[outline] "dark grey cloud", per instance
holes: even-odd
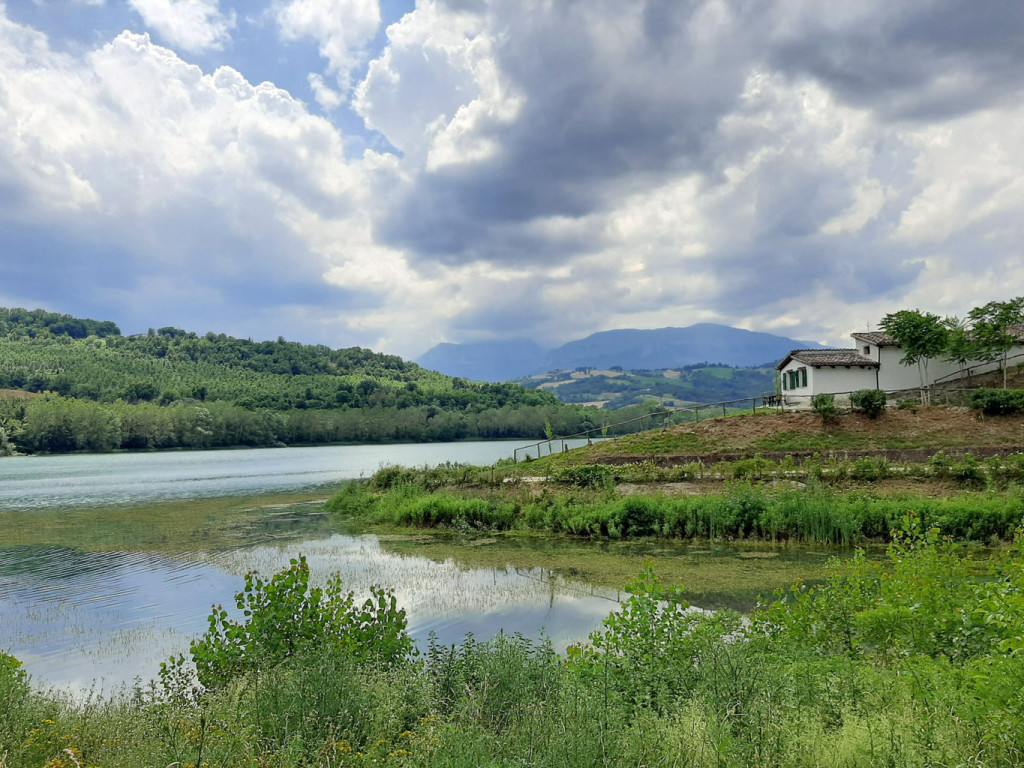
[[[768,64],[780,70],[821,80],[844,99],[891,119],[929,120],[958,115],[1020,93],[1024,79],[1024,5],[1016,0],[990,0],[968,3],[957,0],[921,0],[917,2],[863,3],[869,13],[854,14],[848,23],[836,23],[833,17],[846,15],[831,4],[822,3],[802,19],[802,23],[783,31],[781,41],[766,50]]]
[[[103,224],[80,221],[73,226],[32,225],[0,220],[0,283],[5,294],[34,300],[34,305],[82,316],[114,320],[128,333],[154,326],[173,325],[201,333],[209,330],[242,336],[308,338],[312,330],[290,318],[291,308],[302,305],[309,313],[365,310],[376,305],[367,294],[324,283],[321,274],[309,264],[307,248],[292,234],[266,226],[261,237],[254,239],[247,233],[231,233],[218,213],[203,207],[200,200],[190,207],[179,201],[160,216],[145,220],[145,236],[127,227],[114,239]],[[140,248],[147,259],[139,259]]]
[[[526,250],[496,242],[498,225],[549,216],[580,217],[603,208],[629,185],[657,182],[671,174],[711,171],[726,158],[741,154],[745,146],[723,146],[718,133],[721,119],[735,110],[747,77],[760,66],[825,83],[839,97],[888,119],[962,113],[1021,90],[1024,69],[1024,4],[1010,0],[969,4],[947,0],[916,3],[878,3],[863,16],[828,3],[805,4],[803,13],[786,13],[798,4],[730,3],[731,14],[706,39],[696,35],[700,14],[712,14],[712,3],[651,0],[641,7],[643,39],[616,51],[597,31],[615,34],[615,25],[631,20],[621,4],[564,2],[518,14],[505,7],[496,61],[502,74],[527,97],[523,111],[511,125],[494,127],[492,136],[502,148],[497,158],[456,171],[427,172],[379,224],[380,237],[427,259],[457,263],[463,261],[550,258],[545,248]],[[942,86],[951,75],[962,76],[962,84]],[[780,226],[793,226],[792,220],[780,219]]]
[[[1012,280],[998,270],[1009,259],[1021,275],[1023,130],[1024,3],[1003,1],[637,0],[566,0],[525,4],[515,0],[436,0],[394,28],[393,48],[365,67],[366,81],[330,125],[287,94],[247,86],[283,67],[291,94],[309,96],[305,78],[320,61],[314,40],[270,41],[277,28],[240,19],[234,44],[220,57],[242,71],[215,76],[211,58],[181,60],[137,36],[106,33],[88,50],[53,18],[52,2],[17,17],[28,24],[47,18],[55,31],[52,56],[41,39],[0,28],[9,48],[33,49],[33,61],[0,57],[5,89],[0,148],[0,287],[6,295],[35,297],[52,308],[105,316],[132,327],[156,324],[374,346],[413,354],[442,339],[527,335],[552,344],[614,326],[683,325],[701,320],[779,323],[790,336],[839,335],[849,320],[904,299],[920,306],[925,289],[943,285],[942,302]],[[389,22],[413,6],[410,0],[385,0]],[[370,123],[359,140],[342,147],[353,119]],[[103,14],[128,14],[127,5],[106,4]]]
[[[496,53],[497,67],[515,90],[526,94],[523,111],[511,125],[494,126],[489,137],[502,147],[499,156],[454,172],[446,168],[422,174],[414,187],[380,224],[378,232],[385,240],[426,257],[456,263],[460,261],[551,258],[545,248],[526,250],[494,242],[502,236],[491,227],[553,216],[580,217],[602,208],[626,188],[654,183],[670,174],[701,168],[712,160],[703,156],[720,118],[734,107],[748,72],[744,45],[706,49],[686,38],[687,26],[704,3],[668,3],[652,0],[643,8],[642,36],[632,38],[624,49],[609,48],[603,36],[633,14],[619,3],[563,2],[522,14],[507,8]],[[740,28],[733,37],[741,39],[748,33]]]

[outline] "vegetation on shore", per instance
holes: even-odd
[[[773,462],[759,459],[719,464],[713,470],[696,465],[662,469],[650,464],[609,467],[596,465],[559,469],[543,484],[500,481],[498,472],[492,484],[487,470],[454,467],[425,470],[384,468],[366,483],[350,483],[331,499],[327,508],[340,516],[372,523],[414,528],[441,528],[475,533],[523,531],[612,540],[639,538],[789,541],[848,546],[867,541],[885,541],[909,509],[956,539],[985,543],[1009,540],[1024,517],[1024,497],[1017,484],[1024,479],[1024,457],[978,462],[970,456],[955,460],[940,454],[926,466],[896,467],[883,458],[842,461]],[[871,485],[902,470],[941,482],[954,493],[938,499],[906,488],[894,493],[875,493]],[[704,490],[679,496],[642,488],[653,483],[697,483],[702,472],[707,472]],[[615,489],[618,482],[641,483],[641,493],[622,495]]]
[[[487,384],[446,377],[395,357],[357,348],[335,350],[281,340],[258,342],[209,333],[204,336],[169,327],[125,338],[114,324],[43,312],[0,309],[0,454],[87,451],[403,441],[418,442],[468,439],[543,438],[547,433],[572,434],[608,425],[612,416],[597,410],[565,405],[549,393],[512,384]]]
[[[1017,765],[1024,757],[1024,672],[1019,655],[1024,646],[1024,542],[995,554],[989,575],[979,580],[955,544],[922,527],[916,515],[905,516],[884,560],[835,562],[823,585],[795,585],[789,595],[758,609],[745,624],[734,612],[689,612],[680,594],[664,589],[650,566],[633,582],[633,594],[590,639],[559,654],[550,645],[507,636],[412,652],[401,608],[384,592],[360,605],[336,583],[314,588],[302,560],[271,579],[248,578],[235,617],[214,609],[207,634],[193,642],[192,653],[165,664],[158,685],[76,700],[31,688],[12,656],[0,656],[0,764],[7,768],[93,766],[342,766],[376,764],[403,766],[736,766]]]
[[[377,524],[470,531],[532,531],[598,539],[656,538],[791,541],[847,546],[866,541],[884,541],[909,509],[957,539],[979,542],[1008,541],[1024,515],[1024,453],[1014,451],[1024,437],[1024,418],[1003,415],[982,421],[964,408],[921,408],[920,413],[895,411],[875,419],[852,413],[824,429],[814,414],[762,414],[658,430],[528,462],[504,462],[490,468],[451,466],[430,469],[382,468],[367,483],[347,485],[328,505],[337,514]],[[809,452],[821,436],[864,449],[862,454]],[[988,442],[996,453],[982,459],[957,448],[970,439]],[[804,452],[749,453],[754,446],[794,446]],[[725,459],[731,454],[707,452],[711,445],[749,458]],[[950,454],[940,448],[911,448],[915,441],[924,446],[949,446]],[[906,450],[885,450],[897,444]]]

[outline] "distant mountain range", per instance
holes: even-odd
[[[550,350],[526,339],[436,345],[415,361],[422,367],[449,375],[480,381],[508,381],[557,369],[568,370],[583,367],[606,369],[616,366],[629,370],[646,369],[657,370],[708,362],[744,367],[753,367],[781,359],[791,350],[824,348],[821,344],[716,324],[702,323],[686,327],[645,330],[624,329],[601,332]]]

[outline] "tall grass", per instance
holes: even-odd
[[[618,498],[614,494],[597,492],[472,495],[451,490],[430,492],[417,485],[399,485],[380,492],[365,484],[351,484],[327,505],[333,512],[373,523],[412,527],[486,531],[533,531],[591,538],[745,539],[804,542],[848,546],[865,540],[885,541],[910,509],[929,524],[956,538],[986,543],[994,539],[1009,540],[1024,516],[1024,496],[1020,493],[962,495],[939,499],[912,495],[882,497],[863,492],[837,490],[812,481],[807,488],[775,489],[735,480],[722,492],[686,497],[640,495]]]

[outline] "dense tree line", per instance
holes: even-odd
[[[121,332],[117,325],[110,321],[101,321],[75,318],[71,315],[48,312],[40,309],[32,310],[17,308],[0,308],[0,336],[15,338],[28,337],[28,338],[65,336],[78,339],[94,336],[101,338],[119,336]]]
[[[0,455],[10,451],[55,453],[130,449],[211,448],[237,446],[271,446],[285,444],[316,444],[341,442],[442,441],[465,439],[543,438],[548,422],[557,434],[571,434],[599,426],[585,409],[543,406],[508,407],[478,411],[457,411],[426,407],[405,408],[379,407],[325,411],[250,409],[222,401],[178,402],[163,406],[152,403],[103,403],[48,394],[29,400],[0,400]]]
[[[549,393],[506,383],[476,383],[427,371],[398,357],[356,348],[334,350],[322,345],[304,345],[284,340],[257,342],[209,333],[203,337],[171,326],[124,338],[114,324],[18,309],[0,311],[0,390],[20,390],[38,397],[0,399],[0,452],[52,452],[271,445],[300,443],[451,440],[477,438],[543,438],[549,426],[555,434],[572,434],[604,425],[595,411],[565,406]]]
[[[256,343],[235,339],[150,337],[76,338],[52,337],[0,339],[0,389],[19,389],[34,392],[53,392],[66,396],[103,402],[154,402],[165,405],[178,401],[197,400],[227,401],[250,409],[266,408],[271,410],[433,406],[437,408],[480,411],[514,405],[530,406],[557,405],[559,401],[547,392],[526,390],[517,385],[476,383],[431,372],[397,358],[356,348],[336,351],[283,341]],[[240,353],[252,356],[240,362],[232,362]]]

